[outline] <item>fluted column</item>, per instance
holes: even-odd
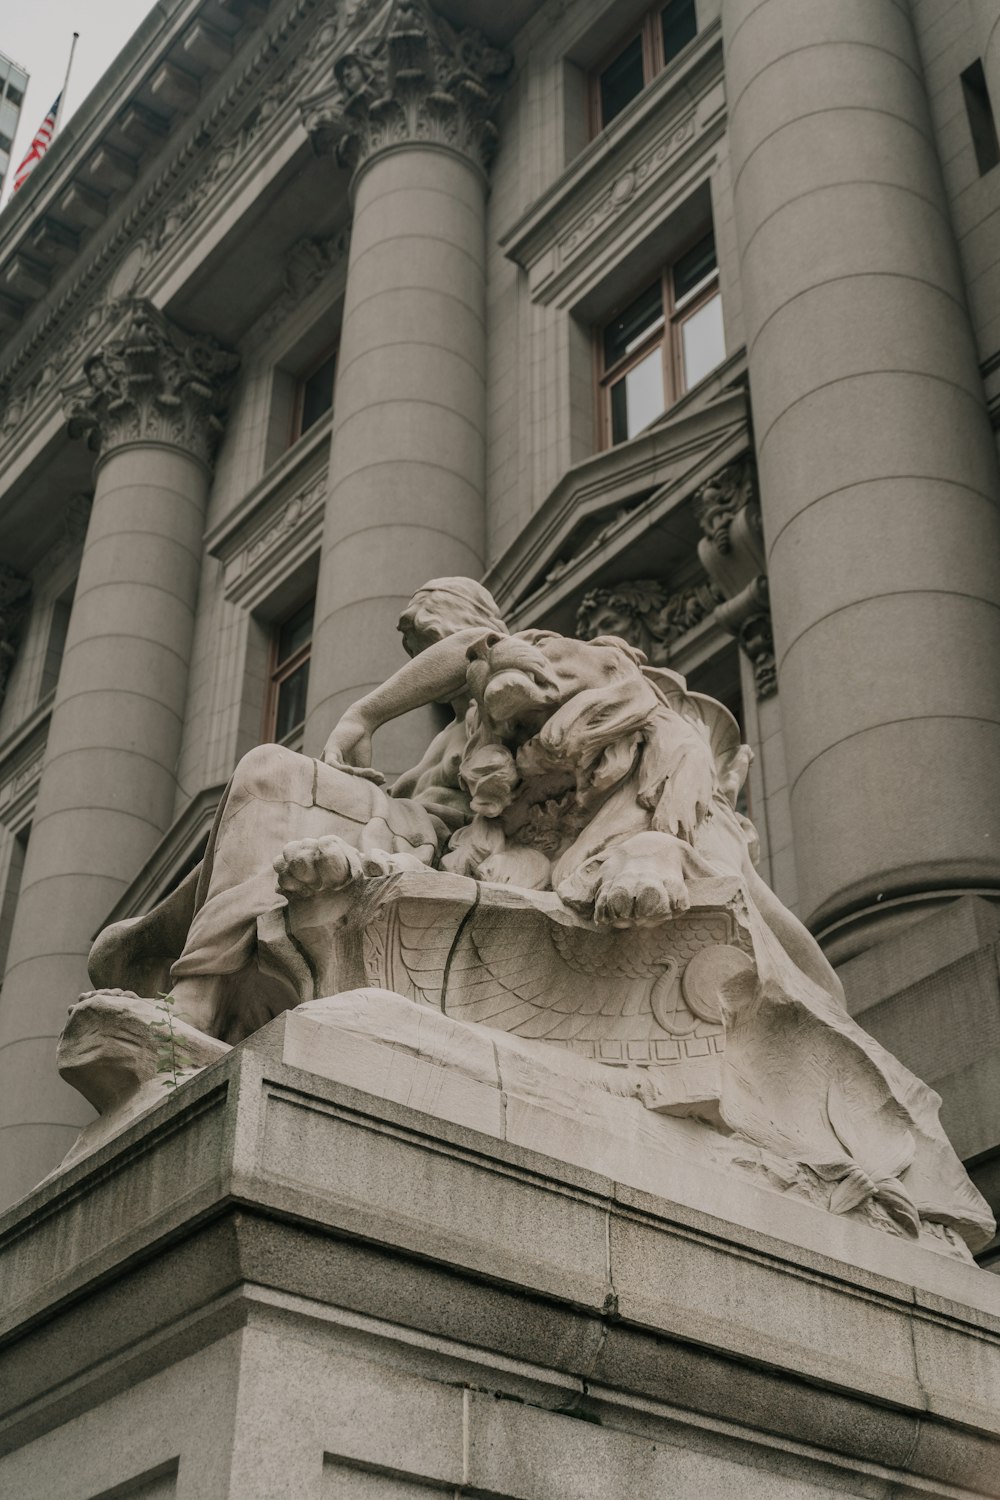
[[[55,1071],[55,1043],[69,1004],[87,983],[86,959],[94,933],[171,822],[211,459],[220,432],[225,387],[236,360],[209,340],[184,336],[146,302],[129,302],[123,309],[124,327],[86,366],[83,380],[70,397],[71,431],[98,446],[95,492],[53,709],[47,748],[0,1001],[0,1203],[19,1197],[58,1163],[80,1126],[82,1100]]]
[[[935,903],[969,888],[1000,892],[1000,540],[997,463],[928,115],[923,77],[906,5],[890,0],[723,0],[723,22],[735,200],[769,581],[803,915],[839,959]]]
[[[360,51],[337,61],[335,87],[303,103],[303,118],[318,151],[331,153],[352,170],[353,221],[334,406],[329,477],[309,692],[306,749],[317,754],[343,709],[401,664],[394,622],[413,591],[430,577],[453,574],[477,576],[483,568],[485,463],[485,176],[496,136],[491,120],[498,82],[510,61],[471,32],[455,33],[421,0],[399,0]],[[430,728],[411,717],[382,730],[376,743],[377,764],[392,774],[416,762],[426,746]]]

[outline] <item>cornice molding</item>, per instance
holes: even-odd
[[[82,377],[64,393],[71,437],[85,437],[89,446],[105,456],[127,443],[151,443],[172,446],[210,466],[223,431],[229,393],[239,362],[238,356],[220,346],[214,339],[184,332],[146,299],[132,298],[120,304],[122,323],[119,332],[85,361]]]
[[[0,368],[0,453],[23,433],[25,414],[82,358],[106,326],[109,310],[116,300],[115,275],[126,258],[141,244],[146,252],[143,281],[181,229],[185,228],[199,206],[209,201],[212,182],[248,161],[250,145],[259,145],[260,134],[294,109],[292,96],[307,75],[325,59],[339,35],[339,17],[321,17],[304,51],[286,56],[302,30],[325,8],[324,0],[295,0],[255,48],[238,74],[133,205],[115,225],[55,303],[30,328]],[[253,89],[275,69],[259,100],[247,99]]]
[[[373,30],[351,50],[342,53],[335,64],[333,84],[301,102],[302,121],[318,155],[333,154],[340,165],[355,172],[382,151],[406,145],[435,145],[458,152],[487,172],[499,139],[494,121],[504,79],[513,64],[510,55],[490,45],[482,33],[469,29],[457,31],[441,18],[425,0],[392,0]]]

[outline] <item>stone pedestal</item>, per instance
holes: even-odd
[[[128,304],[121,332],[88,362],[84,380],[71,397],[71,428],[99,448],[94,497],[59,679],[0,1005],[0,1202],[10,1203],[59,1162],[80,1127],[81,1102],[53,1071],[54,1046],[70,1003],[87,984],[87,958],[93,935],[172,820],[201,555],[204,508],[227,380],[237,361],[208,340],[183,336],[147,303]]]
[[[424,5],[390,7],[382,32],[363,57],[340,59],[337,89],[303,105],[304,120],[319,151],[335,150],[342,163],[353,168],[354,213],[338,363],[306,733],[308,750],[318,754],[342,712],[399,666],[393,625],[416,587],[432,576],[481,574],[485,556],[485,175],[495,136],[487,117],[494,103],[493,76],[507,62],[468,32],[458,37]],[[379,765],[393,775],[419,762],[433,726],[422,713],[382,730],[377,750]]]
[[[724,0],[723,23],[735,203],[759,472],[802,915],[838,963],[962,891],[1000,889],[1000,684],[993,668],[1000,627],[995,559],[1000,547],[997,461],[907,5],[885,0],[830,5],[821,0]]]
[[[529,1111],[502,1097],[492,1115],[447,1070],[376,1041],[341,1045],[304,1012],[290,1012],[0,1219],[0,1491],[19,1500],[120,1496],[183,1500],[490,1495],[520,1500],[767,1495],[772,1500],[921,1493],[1000,1495],[1000,1284],[985,1272],[754,1187],[667,1162],[656,1179],[645,1178],[642,1153],[623,1151],[596,1122],[564,1129],[575,1166],[550,1153],[564,1105]],[[381,1067],[387,1098],[367,1091]]]

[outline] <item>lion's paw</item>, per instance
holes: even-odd
[[[620,928],[658,925],[674,914],[688,910],[690,902],[683,879],[667,873],[657,873],[641,867],[636,869],[627,868],[603,880],[599,886],[594,902],[594,919],[598,924]]]
[[[359,875],[358,857],[355,851],[339,837],[332,835],[317,839],[303,839],[288,843],[274,862],[278,892],[287,897],[313,896],[326,891],[340,891]]]

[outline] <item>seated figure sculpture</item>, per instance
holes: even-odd
[[[729,712],[615,636],[579,642],[542,629],[509,633],[489,593],[470,579],[440,579],[417,592],[398,624],[411,661],[341,717],[319,761],[270,744],[244,756],[223,798],[201,870],[149,915],[108,929],[95,943],[90,975],[102,989],[80,999],[64,1036],[63,1073],[86,1093],[86,1079],[72,1057],[74,1027],[95,1003],[141,1004],[131,991],[154,993],[168,963],[175,1012],[199,1034],[233,1044],[287,1007],[375,985],[468,1024],[487,1024],[543,1050],[557,1045],[587,1059],[614,1089],[699,1131],[709,1158],[825,1208],[966,1256],[992,1235],[992,1219],[940,1129],[937,1097],[850,1020],[839,980],[812,936],[759,877],[754,828],[735,806],[751,757]],[[371,765],[373,732],[398,715],[431,703],[450,703],[455,715],[416,767],[387,790]]]

